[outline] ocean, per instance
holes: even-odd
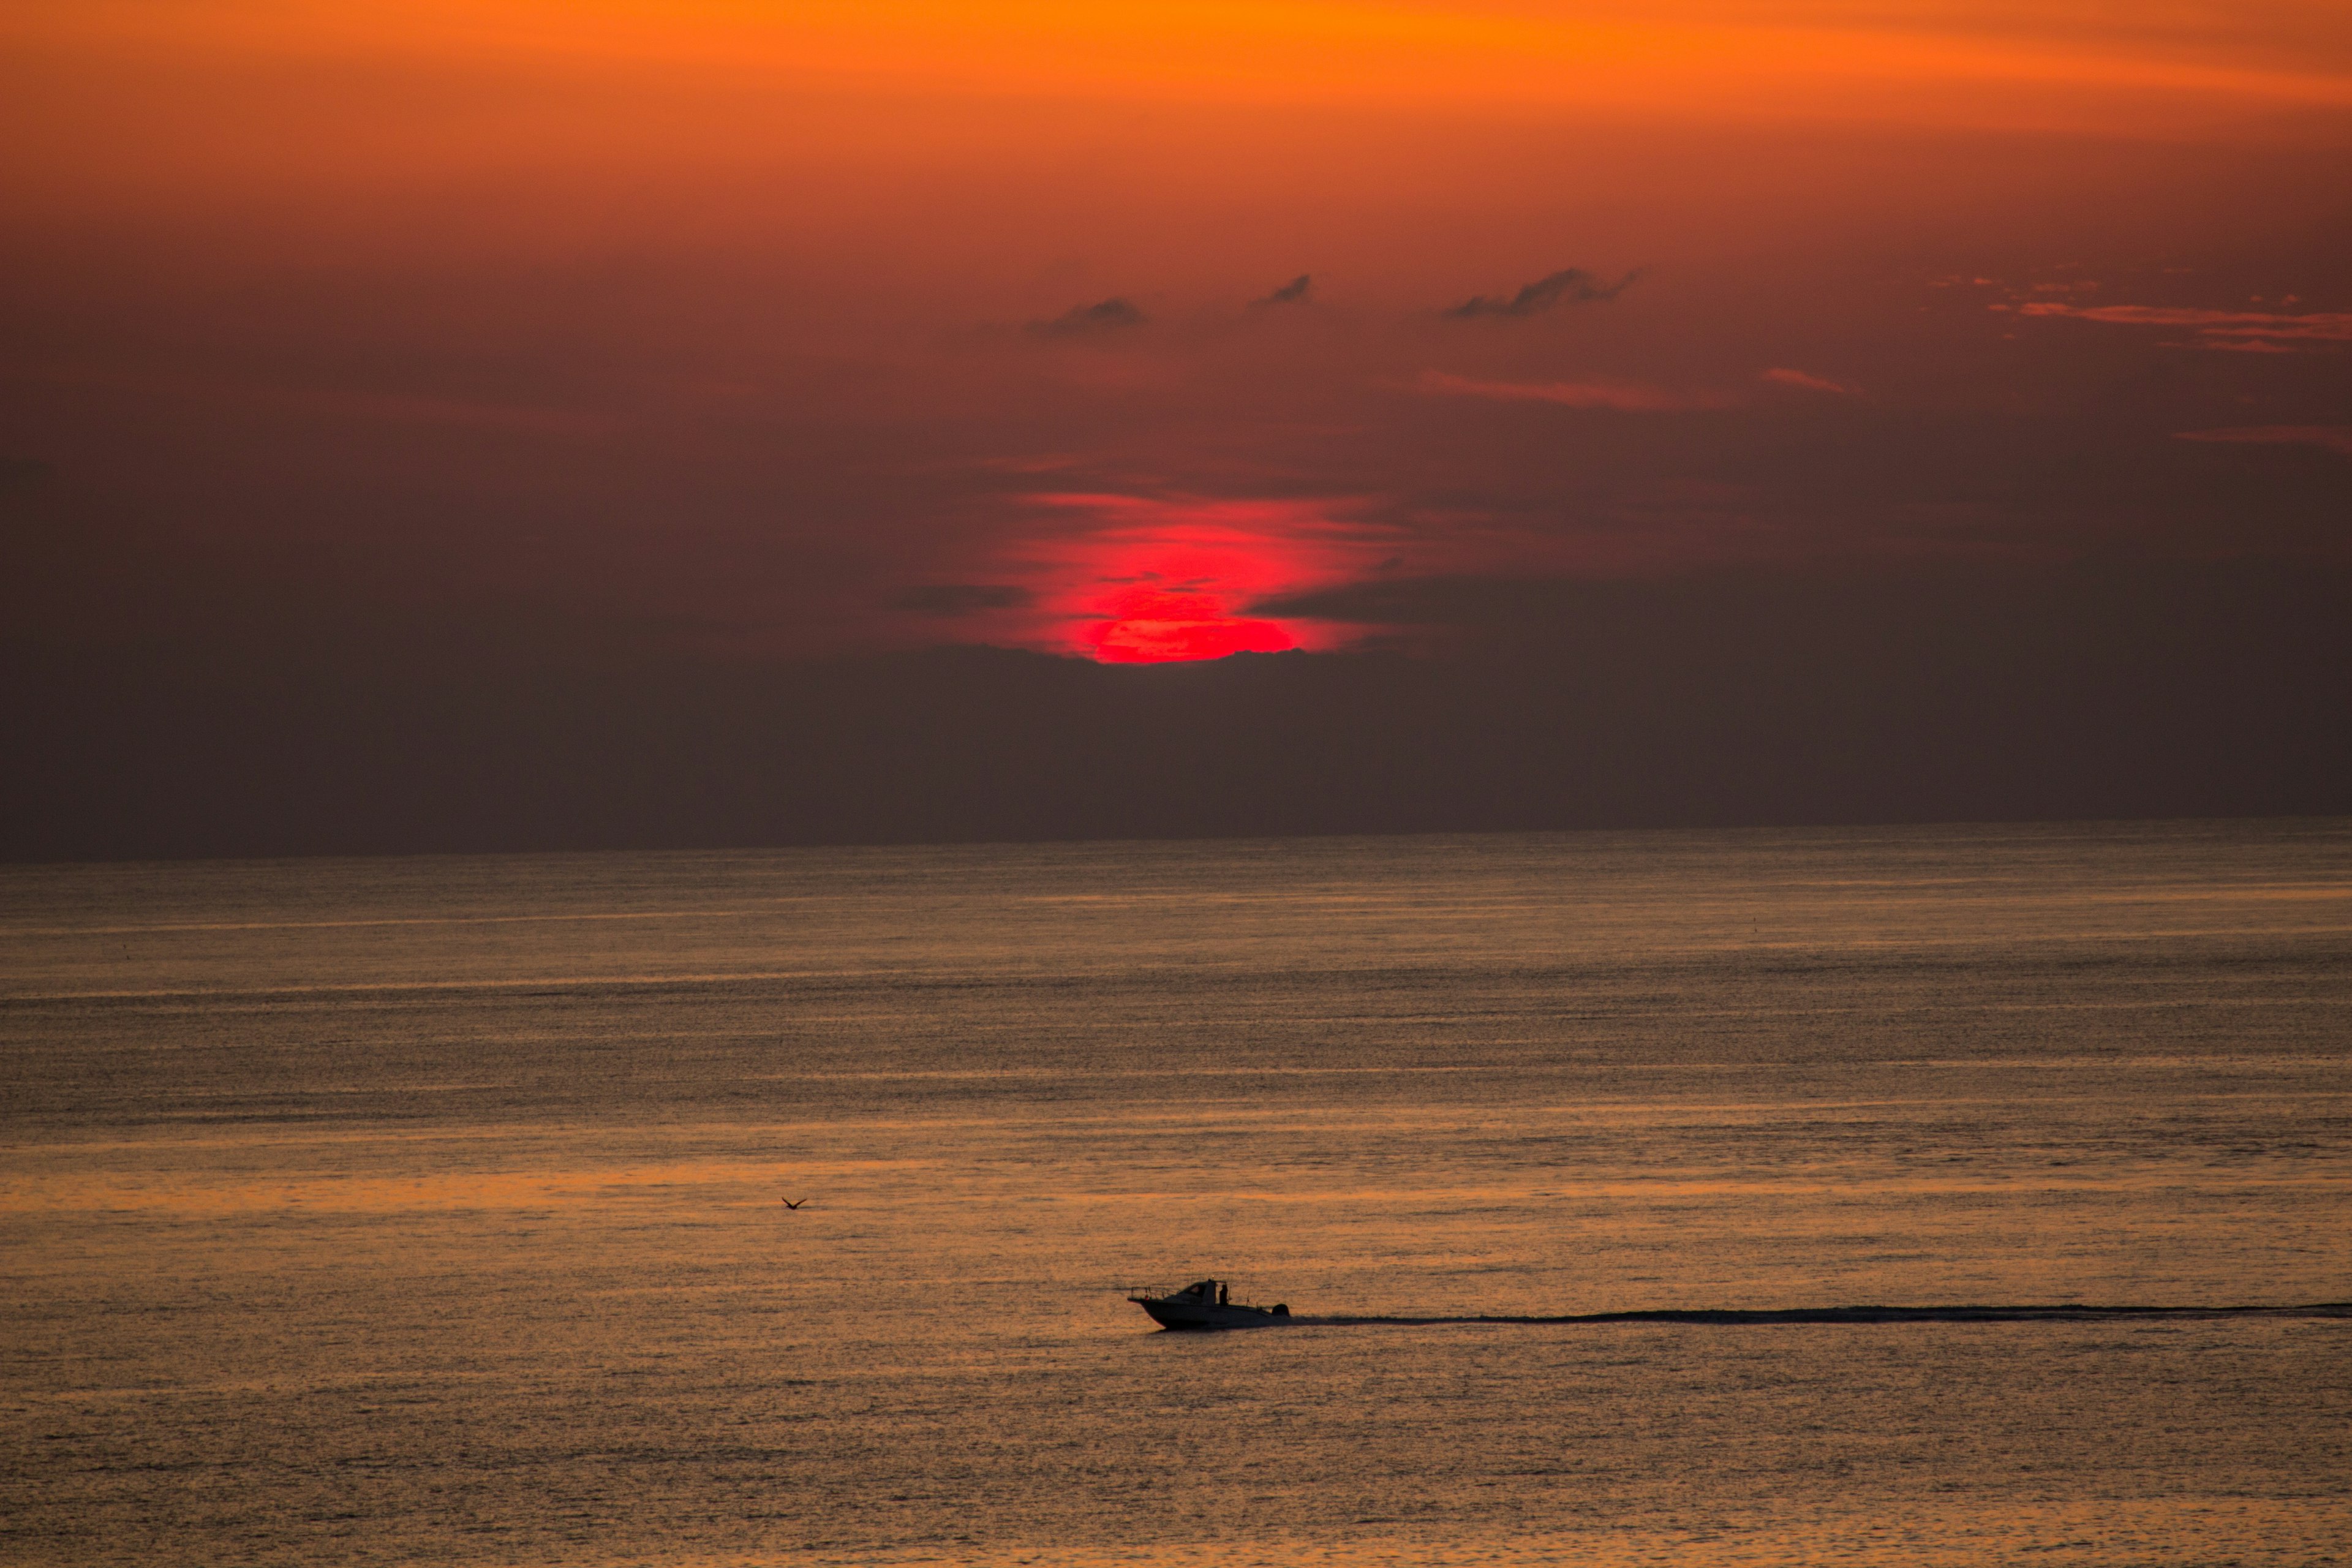
[[[2352,821],[2323,820],[16,867],[0,871],[0,1558],[21,1563],[2319,1563],[2352,1561],[2352,1321],[2318,1315],[1769,1323],[1738,1312],[1868,1304],[2250,1306],[2352,1302]],[[1213,1276],[1307,1320],[1714,1310],[1702,1322],[1317,1322],[1208,1336],[1155,1331],[1125,1289]]]

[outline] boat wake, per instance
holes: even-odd
[[[1479,1324],[1761,1326],[1822,1324],[1939,1323],[2208,1321],[2231,1319],[2312,1320],[2352,1318],[2352,1302],[2279,1306],[2232,1305],[2227,1306],[1980,1305],[1920,1307],[1869,1305],[1810,1309],[1748,1310],[1721,1309],[1636,1310],[1570,1315],[1297,1315],[1289,1321],[1299,1325],[1347,1326]]]

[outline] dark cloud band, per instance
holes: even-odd
[[[1063,339],[1097,335],[1140,327],[1149,320],[1142,310],[1124,298],[1113,297],[1090,305],[1075,307],[1057,318],[1028,323],[1026,331],[1038,337]]]
[[[1581,268],[1568,268],[1526,285],[1507,298],[1477,295],[1444,312],[1448,317],[1465,320],[1486,318],[1520,319],[1538,315],[1560,305],[1612,300],[1640,276],[1631,272],[1615,281],[1605,283],[1596,275]]]

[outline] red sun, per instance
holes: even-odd
[[[1214,659],[1243,652],[1269,653],[1328,645],[1330,629],[1311,621],[1292,621],[1250,614],[1251,606],[1265,600],[1347,579],[1362,546],[1350,529],[1333,523],[1315,503],[1152,499],[1098,495],[1038,498],[1060,508],[1091,512],[1112,526],[1060,544],[1053,574],[1062,581],[1045,599],[1079,648],[1100,662],[1137,664]]]
[[[1297,638],[1278,622],[1228,615],[1217,599],[1205,594],[1139,586],[1118,592],[1100,608],[1109,617],[1084,626],[1079,637],[1099,662],[1148,663],[1218,658],[1240,652],[1279,652],[1297,647]]]

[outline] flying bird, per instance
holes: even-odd
[[[796,1210],[804,1205],[808,1200],[804,1198],[797,1201],[786,1199],[781,1200],[789,1210]]]

